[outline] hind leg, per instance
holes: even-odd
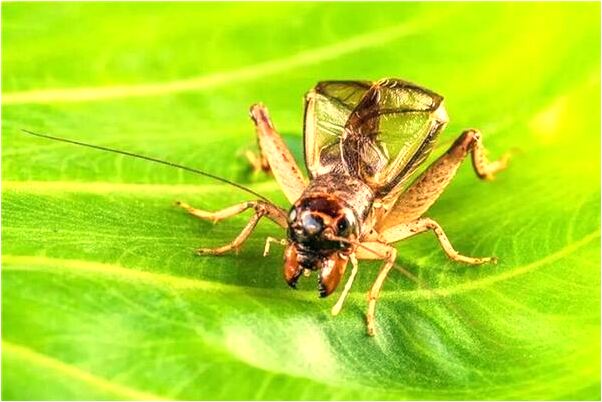
[[[455,175],[459,167],[469,153],[471,154],[473,167],[478,177],[485,180],[492,180],[495,174],[505,168],[509,158],[508,153],[498,160],[491,162],[486,158],[486,152],[479,131],[473,129],[464,131],[444,155],[437,160],[422,173],[399,198],[376,228],[380,232],[402,223],[414,221],[423,215],[439,197]]]
[[[269,115],[266,107],[260,104],[251,106],[250,115],[255,125],[260,152],[259,157],[251,153],[250,159],[253,165],[261,169],[267,168],[271,170],[276,180],[289,202],[294,203],[301,195],[306,186],[306,181],[301,172],[294,158],[279,134],[275,129]]]

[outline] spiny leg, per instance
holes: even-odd
[[[233,250],[236,252],[238,252],[242,244],[245,242],[252,232],[263,215],[258,213],[255,213],[247,224],[236,238],[231,242],[223,246],[215,248],[200,248],[196,250],[197,254],[202,255],[220,255],[228,252]]]
[[[261,154],[259,158],[255,157],[254,165],[262,167],[266,164],[271,169],[277,182],[283,191],[289,202],[294,203],[301,195],[306,186],[306,182],[292,155],[270,120],[267,109],[261,103],[251,106],[250,115],[255,124],[259,147]]]
[[[390,271],[394,266],[397,255],[397,250],[393,247],[383,243],[373,242],[362,243],[362,247],[358,248],[356,253],[358,259],[368,259],[372,260],[376,259],[385,261],[373,285],[368,294],[367,327],[368,336],[374,336],[376,332],[375,321],[375,310],[380,291],[387,276]]]
[[[350,254],[350,258],[352,265],[352,270],[348,279],[340,296],[338,300],[331,310],[331,314],[335,317],[341,310],[345,300],[350,290],[358,271],[358,263],[356,258],[354,254]]]
[[[250,208],[254,208],[254,214],[250,220],[237,237],[231,242],[223,246],[215,248],[198,248],[197,254],[221,255],[232,250],[238,251],[241,246],[250,235],[261,218],[265,216],[283,228],[287,228],[286,212],[272,204],[262,201],[251,201],[238,204],[213,213],[197,209],[181,202],[175,203],[194,216],[204,219],[216,222],[223,219],[234,216],[241,213]]]
[[[506,167],[509,158],[509,154],[504,155],[501,159],[491,162],[486,158],[486,151],[483,145],[480,132],[471,128],[463,132],[446,153],[427,168],[398,199],[383,220],[376,228],[379,232],[400,224],[413,221],[422,216],[439,197],[455,175],[461,163],[470,152],[472,156],[473,168],[480,179],[493,180],[494,174],[502,170]]]
[[[234,216],[241,213],[250,208],[253,208],[257,203],[253,201],[248,202],[244,202],[228,207],[218,211],[212,212],[206,211],[199,209],[193,207],[186,203],[180,201],[176,201],[176,205],[186,210],[188,213],[201,219],[208,220],[216,223],[221,220]]]
[[[421,218],[412,222],[400,224],[389,228],[380,233],[379,239],[384,242],[389,243],[393,243],[427,231],[432,230],[436,236],[441,246],[449,258],[455,261],[463,262],[468,264],[477,265],[489,262],[497,262],[495,257],[478,258],[463,256],[454,249],[442,228],[437,222],[429,218]]]
[[[247,210],[252,208],[258,211],[263,211],[263,214],[283,228],[287,228],[286,215],[285,211],[272,204],[260,200],[258,201],[249,201],[240,203],[215,212],[211,212],[195,208],[186,203],[180,201],[176,201],[175,205],[180,207],[187,211],[190,214],[198,218],[211,221],[215,223],[221,220],[235,216]]]

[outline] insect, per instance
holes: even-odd
[[[431,91],[400,79],[383,79],[375,82],[361,81],[327,81],[318,83],[305,97],[304,151],[309,183],[305,178],[271,122],[267,109],[259,103],[251,107],[250,114],[256,127],[260,156],[250,159],[257,169],[270,170],[292,206],[286,215],[282,209],[263,201],[246,202],[215,212],[207,212],[179,202],[181,207],[198,218],[217,221],[236,215],[248,209],[255,210],[251,220],[231,243],[214,249],[200,248],[197,253],[217,255],[239,249],[262,217],[267,217],[288,231],[286,239],[267,238],[266,253],[272,241],[284,245],[284,279],[294,288],[301,275],[317,271],[319,295],[323,298],[333,293],[342,279],[349,261],[353,270],[332,312],[338,315],[358,270],[358,259],[383,259],[384,263],[368,295],[367,328],[369,336],[375,334],[375,307],[382,285],[396,259],[397,251],[391,244],[426,231],[433,231],[446,254],[453,260],[470,264],[494,262],[494,258],[476,258],[464,256],[456,251],[437,222],[423,216],[452,179],[463,159],[470,153],[475,171],[481,179],[492,179],[495,173],[506,167],[508,156],[492,163],[487,160],[478,130],[465,130],[449,150],[408,186],[407,181],[429,154],[438,136],[448,121],[442,97]]]
[[[253,215],[237,237],[228,244],[215,248],[199,248],[196,253],[203,255],[219,255],[238,250],[249,237],[261,219],[266,217],[287,231],[284,239],[267,237],[264,256],[273,242],[285,246],[283,271],[286,283],[294,288],[301,276],[317,272],[319,296],[324,297],[331,295],[342,281],[347,267],[351,262],[351,272],[338,299],[331,311],[334,316],[340,312],[358,271],[358,260],[382,260],[383,264],[369,292],[366,319],[368,335],[376,334],[375,314],[378,297],[386,277],[395,264],[397,252],[392,244],[424,232],[432,231],[446,254],[452,260],[469,264],[496,262],[494,257],[475,258],[462,255],[454,249],[440,225],[434,220],[423,216],[448,185],[465,157],[470,153],[475,172],[479,178],[489,180],[508,164],[508,154],[493,162],[487,159],[479,130],[465,130],[445,153],[418,176],[413,175],[431,152],[438,136],[449,120],[440,95],[412,83],[398,79],[384,79],[377,81],[320,81],[305,97],[304,139],[305,163],[310,177],[306,179],[272,123],[266,108],[261,103],[251,106],[250,115],[255,125],[260,154],[248,154],[249,159],[256,170],[271,171],[292,206],[286,211],[252,190],[202,171],[144,156],[25,131],[30,134],[123,154],[177,167],[226,182],[257,196],[259,200],[243,202],[215,212],[201,210],[183,202],[175,203],[195,217],[216,222],[252,209]]]

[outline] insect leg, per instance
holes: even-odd
[[[454,249],[440,225],[435,221],[429,218],[421,218],[412,222],[400,224],[396,226],[388,228],[380,233],[380,239],[387,243],[393,243],[410,237],[423,232],[430,230],[434,232],[441,246],[450,259],[457,261],[475,265],[491,262],[496,262],[495,257],[476,258],[472,257],[468,257],[460,254]]]
[[[266,238],[263,255],[264,257],[268,255],[270,251],[271,244],[274,243],[284,246],[287,246],[287,240],[285,239],[279,239],[269,236]]]
[[[273,205],[262,201],[253,201],[243,202],[215,212],[204,211],[193,207],[183,202],[177,201],[176,205],[186,210],[188,213],[201,219],[208,220],[215,223],[219,221],[239,214],[249,209],[254,208],[256,211],[259,210],[265,211],[264,215],[285,229],[287,225],[284,211]]]
[[[446,153],[431,165],[425,172],[420,175],[395,203],[390,211],[376,229],[380,232],[401,223],[414,221],[423,215],[438,198],[450,182],[456,173],[461,163],[470,151],[474,169],[479,178],[487,180],[493,179],[494,174],[502,170],[506,167],[509,157],[508,153],[498,160],[491,162],[486,157],[486,151],[483,145],[480,132],[471,128],[463,132]]]
[[[221,220],[234,216],[250,208],[254,207],[255,202],[245,202],[238,204],[232,206],[215,212],[210,212],[195,208],[186,203],[180,201],[176,201],[176,205],[186,210],[188,213],[201,219],[208,220],[216,223]]]
[[[256,212],[251,219],[236,238],[231,242],[223,246],[215,248],[200,248],[196,250],[197,254],[202,255],[220,255],[232,251],[238,252],[238,251],[242,245],[247,239],[255,228],[257,224],[261,218],[264,214]]]
[[[331,312],[332,315],[335,316],[341,311],[343,304],[351,288],[353,282],[357,274],[358,270],[358,264],[357,259],[354,254],[350,254],[350,259],[352,263],[352,270],[349,277],[339,298],[335,305],[332,307]]]
[[[250,115],[256,126],[258,141],[261,153],[257,166],[259,161],[262,168],[265,161],[271,169],[276,180],[287,198],[293,204],[301,195],[306,186],[306,182],[292,155],[282,139],[275,129],[270,119],[266,108],[260,104],[251,106]]]
[[[237,237],[231,242],[223,246],[215,248],[199,248],[196,254],[205,255],[220,255],[233,250],[237,252],[250,235],[255,228],[260,219],[265,216],[284,228],[287,227],[286,217],[285,213],[276,206],[260,201],[242,203],[218,212],[216,214],[224,213],[219,219],[226,217],[235,215],[249,208],[254,207],[254,214],[250,220]]]
[[[364,247],[357,248],[356,254],[358,259],[384,259],[385,262],[380,271],[372,287],[368,293],[368,307],[366,319],[367,319],[367,331],[369,336],[374,336],[376,332],[375,323],[375,313],[376,303],[381,289],[385,279],[393,266],[394,266],[397,255],[397,250],[393,247],[384,243],[374,242],[361,243]]]
[[[461,136],[456,141],[452,147],[470,150],[471,154],[473,167],[478,177],[484,180],[493,180],[496,173],[505,169],[510,158],[510,153],[504,153],[500,159],[493,161],[489,161],[487,157],[487,151],[482,142],[480,130],[470,129],[463,132]],[[456,153],[462,153],[459,149]]]
[[[282,210],[274,205],[261,201],[249,201],[232,206],[216,212],[209,212],[193,208],[187,204],[180,202],[175,203],[186,210],[191,214],[202,219],[210,220],[215,222],[241,213],[250,208],[254,208],[254,214],[251,219],[236,238],[229,244],[214,249],[208,248],[198,248],[197,253],[202,255],[206,254],[215,255],[223,254],[232,250],[238,251],[240,247],[252,232],[261,218],[265,216],[283,228],[287,228],[286,213]]]
[[[247,159],[253,168],[253,172],[259,172],[261,171],[270,172],[270,167],[268,161],[260,151],[259,155],[251,150],[247,150],[244,154]]]

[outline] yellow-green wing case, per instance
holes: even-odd
[[[359,177],[376,191],[378,196],[384,196],[400,186],[427,157],[433,147],[439,133],[448,121],[443,102],[443,97],[431,91],[411,83],[397,79],[385,79],[376,82],[366,91],[346,122],[341,148],[343,160],[349,174]]]
[[[304,140],[306,165],[312,178],[329,173],[341,173],[361,178],[380,196],[386,195],[402,184],[426,158],[432,149],[438,134],[447,122],[447,115],[443,106],[443,97],[419,86],[399,79],[385,79],[374,82],[364,81],[322,81],[306,95]]]
[[[319,83],[305,95],[304,147],[306,167],[311,178],[332,172],[343,173],[345,170],[340,151],[340,141],[343,131],[351,113],[372,84],[370,81],[324,81]]]

